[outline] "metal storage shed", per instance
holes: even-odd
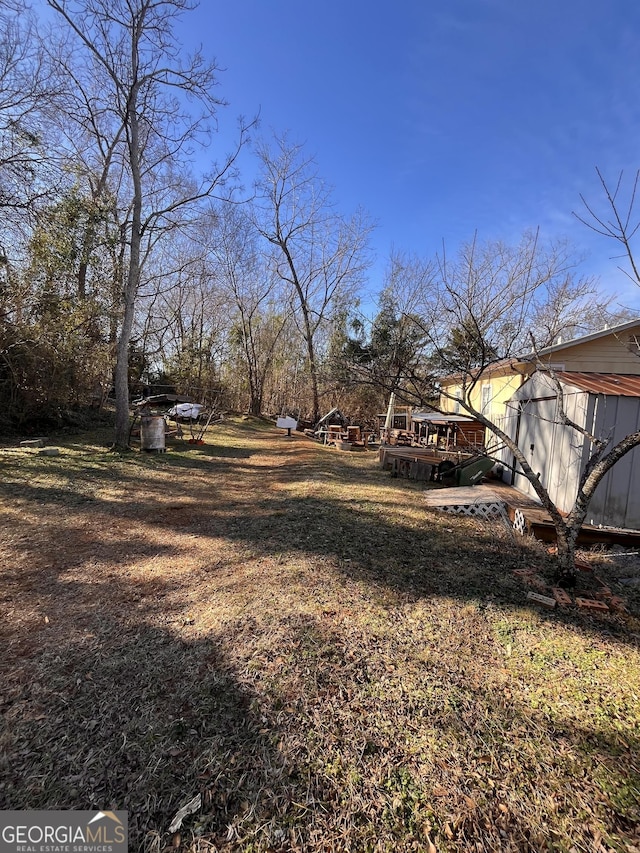
[[[558,424],[558,394],[550,374],[538,370],[515,393],[508,404],[509,414],[506,420],[506,432],[515,440],[546,488],[557,507],[563,512],[570,511],[576,497],[579,479],[588,459],[590,448],[588,440],[572,428]],[[557,372],[563,393],[565,411],[569,418],[595,436],[609,439],[610,448],[629,434],[640,431],[640,376],[568,372]],[[598,487],[591,502],[586,520],[589,524],[640,530],[640,450],[636,448],[621,459],[607,474]],[[512,482],[519,490],[537,500],[534,490],[523,474],[517,472]]]

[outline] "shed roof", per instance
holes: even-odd
[[[574,372],[557,372],[556,374],[563,383],[572,385],[588,393],[630,397],[640,397],[640,376],[623,374]]]
[[[426,422],[442,424],[442,423],[463,422],[472,423],[476,421],[471,417],[463,415],[437,412],[418,412],[413,414],[412,415],[412,421],[419,422]]]

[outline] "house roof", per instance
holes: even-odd
[[[623,374],[609,374],[574,372],[557,372],[556,375],[563,383],[571,385],[589,393],[613,396],[640,397],[640,376]]]
[[[476,369],[477,376],[472,377],[471,374],[466,374],[462,373],[452,374],[442,377],[438,381],[441,386],[447,386],[453,384],[458,384],[464,377],[473,378],[480,382],[483,379],[497,374],[522,373],[521,367],[525,364],[529,367],[529,364],[524,357],[510,357],[497,360],[488,364],[481,369]]]

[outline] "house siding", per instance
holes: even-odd
[[[484,378],[475,386],[471,395],[471,405],[479,412],[483,412],[482,400],[483,388],[490,387],[491,391],[489,395],[489,410],[485,414],[492,419],[504,415],[506,403],[520,386],[524,377],[519,373],[511,371],[506,375],[495,375]],[[449,396],[441,394],[438,407],[444,412],[454,412],[456,401]],[[443,388],[445,388],[448,395],[456,396],[461,390],[460,383],[447,385],[443,384]],[[460,406],[460,413],[465,414],[466,410]]]
[[[634,335],[640,336],[640,325],[635,328],[583,343],[577,343],[541,356],[541,360],[546,364],[562,364],[565,371],[571,371],[605,373],[616,373],[640,375],[640,353],[631,352],[628,345],[629,338]]]

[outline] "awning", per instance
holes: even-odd
[[[468,416],[437,412],[420,412],[413,414],[411,419],[413,422],[438,424],[459,423],[475,423],[474,419]]]

